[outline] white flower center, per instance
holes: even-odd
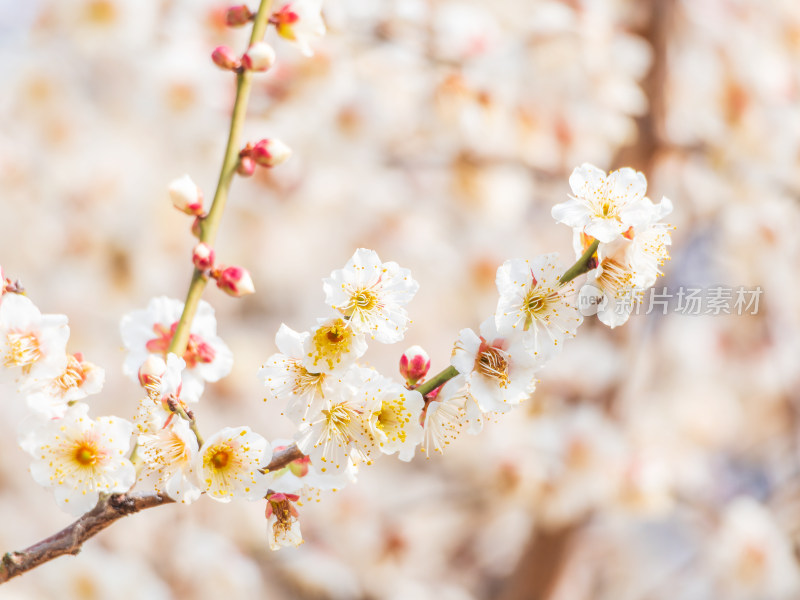
[[[62,374],[54,379],[54,383],[63,393],[73,388],[80,387],[85,379],[85,374],[81,364],[74,356],[69,356],[67,366]]]
[[[505,352],[495,347],[488,347],[479,353],[475,363],[475,369],[480,373],[498,382],[501,387],[506,387],[509,382],[509,374],[508,376],[509,362]]]
[[[7,334],[7,347],[8,347],[4,361],[5,366],[11,368],[17,366],[26,367],[31,365],[37,361],[41,356],[39,342],[34,333],[17,333],[13,332]]]
[[[597,279],[597,283],[602,289],[612,293],[613,297],[618,298],[625,298],[629,296],[633,288],[633,278],[634,274],[631,269],[612,259],[605,259],[602,263],[602,273]]]
[[[333,369],[335,365],[341,362],[342,355],[350,352],[351,344],[354,334],[351,328],[349,328],[343,319],[336,319],[331,323],[318,328],[314,334],[313,339],[314,351],[312,355],[314,360],[314,365],[316,365],[321,361],[327,362],[328,368]]]
[[[402,396],[394,399],[382,402],[381,409],[378,414],[376,426],[385,433],[390,440],[394,441],[398,439],[404,443],[408,434],[405,430],[406,425],[410,422],[411,414],[406,408]]]

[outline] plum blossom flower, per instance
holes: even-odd
[[[300,529],[299,515],[295,506],[299,499],[299,495],[275,492],[268,494],[265,514],[268,520],[268,531],[272,533],[269,538],[271,551],[278,550],[282,547],[296,547],[304,542]]]
[[[373,376],[374,371],[353,366],[349,369],[342,379],[332,381],[330,377],[326,382],[321,410],[317,413],[309,416],[308,421],[302,425],[295,437],[299,449],[310,458],[322,473],[339,473],[347,469],[351,463],[360,460],[370,464],[372,455],[377,449],[377,442],[373,433],[374,427],[368,420],[378,418],[375,414],[380,408],[379,400],[373,395],[358,394],[357,390]]]
[[[423,440],[423,430],[420,420],[424,402],[422,395],[416,391],[407,389],[403,386],[375,372],[359,387],[356,393],[363,405],[372,407],[372,414],[368,420],[372,434],[380,450],[385,454],[399,453],[399,458],[404,461],[410,461],[413,457],[416,446]]]
[[[120,326],[122,338],[128,354],[123,365],[123,372],[131,378],[137,378],[139,369],[149,355],[165,356],[184,308],[183,302],[165,297],[156,297],[151,300],[146,309],[133,311],[122,318]],[[213,308],[206,302],[201,300],[192,324],[187,348],[182,357],[187,366],[183,374],[182,400],[195,403],[202,394],[205,380],[213,382],[227,375],[232,368],[233,358],[231,351],[216,334],[216,322]]]
[[[631,242],[623,237],[611,243],[600,245],[598,249],[598,267],[588,273],[586,281],[579,293],[580,306],[596,306],[598,319],[606,325],[613,328],[627,322],[635,303],[645,289],[639,284],[640,280],[634,267],[631,263]]]
[[[565,270],[558,264],[558,254],[541,255],[532,261],[517,259],[507,261],[497,270],[496,283],[500,296],[495,317],[496,328],[501,336],[519,332],[535,356],[549,356],[559,349],[566,337],[574,337],[583,319],[574,301],[575,290],[572,282],[562,285],[559,280]]]
[[[327,319],[320,319],[317,327],[304,341],[304,349],[303,364],[308,371],[316,373],[329,373],[335,370],[347,368],[366,352],[367,344],[363,334],[358,333],[354,328],[348,326],[347,322],[339,316]]]
[[[37,307],[27,297],[16,294],[6,294],[0,304],[0,359],[6,368],[0,370],[0,381],[7,380],[14,375],[21,376],[23,385],[32,387],[44,383],[61,374],[66,360],[66,345],[69,335],[66,315],[42,315]]]
[[[322,385],[326,377],[325,373],[311,372],[303,364],[305,356],[304,345],[310,334],[297,332],[282,323],[275,338],[280,353],[273,354],[259,370],[260,377],[267,388],[267,398],[287,403],[285,413],[295,424],[299,425],[306,420],[308,413],[316,413],[322,408],[323,396]]]
[[[394,343],[402,340],[409,321],[404,306],[410,302],[420,286],[412,277],[409,270],[398,266],[395,262],[381,263],[380,259],[375,251],[359,248],[350,259],[345,268],[331,272],[331,277],[323,280],[323,286],[326,296],[326,303],[343,314],[348,319],[348,323],[356,332],[368,334],[381,343]]]
[[[270,21],[274,24],[279,35],[295,43],[305,56],[312,56],[313,52],[310,43],[313,38],[325,36],[326,28],[321,14],[322,6],[322,0],[292,0],[288,2],[283,2],[280,6],[272,15]]]
[[[421,450],[429,457],[432,450],[440,452],[460,435],[467,423],[468,419],[467,412],[468,392],[464,375],[457,375],[446,383],[438,393],[435,399],[429,402],[426,408],[423,425],[424,437]],[[473,399],[471,404],[476,405]]]
[[[179,401],[182,389],[182,373],[186,366],[185,361],[173,353],[168,353],[166,361],[159,356],[149,356],[145,361],[139,371],[138,376],[141,383],[147,394],[148,399],[156,403],[163,403],[171,398]]]
[[[175,418],[161,428],[152,433],[140,434],[138,438],[138,452],[149,469],[154,472],[157,478],[155,485],[156,491],[165,493],[174,500],[188,504],[200,497],[201,490],[195,483],[193,462],[199,450],[197,439],[186,420],[179,418]]]
[[[271,447],[265,438],[245,427],[224,428],[207,439],[195,459],[193,468],[201,484],[201,488],[212,498],[221,502],[228,502],[234,498],[243,498],[253,500],[264,497],[267,491],[268,481],[266,477],[259,469],[268,464],[272,454]]]
[[[504,412],[528,398],[535,384],[534,375],[544,360],[535,356],[527,350],[522,337],[516,334],[502,337],[497,331],[494,318],[489,318],[480,325],[480,337],[470,329],[463,329],[460,333],[452,354],[451,363],[465,377],[470,393],[475,399],[483,412]]]
[[[105,381],[105,374],[103,369],[85,360],[81,353],[65,355],[64,365],[60,373],[47,380],[31,380],[22,385],[20,391],[25,394],[28,406],[36,412],[48,418],[61,418],[69,405],[90,395],[100,392]]]
[[[649,217],[642,226],[634,227],[630,253],[630,263],[636,273],[637,285],[643,288],[648,288],[655,284],[658,276],[662,274],[660,268],[669,258],[669,251],[668,247],[671,243],[671,231],[674,226],[659,222],[662,218],[672,212],[672,202],[665,196],[658,205],[653,205],[648,211]]]
[[[613,241],[631,227],[641,225],[649,219],[648,202],[645,197],[647,183],[643,174],[627,167],[608,174],[587,162],[573,170],[569,180],[573,195],[568,201],[555,205],[552,210],[552,215],[555,220],[606,243]]]
[[[67,409],[62,418],[48,421],[31,430],[21,440],[19,445],[35,459],[29,469],[35,481],[46,487],[52,487],[58,504],[67,512],[74,515],[80,515],[91,509],[97,503],[100,493],[121,493],[127,491],[135,482],[135,468],[126,456],[130,448],[133,425],[125,420],[114,417],[101,417],[93,421],[87,415],[89,406],[79,403]]]

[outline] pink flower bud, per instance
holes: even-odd
[[[178,210],[190,215],[199,215],[203,213],[203,196],[201,191],[188,175],[187,175],[173,181],[168,188],[169,194],[173,204]]]
[[[141,386],[146,388],[157,385],[166,371],[166,362],[159,356],[153,355],[149,355],[138,371],[138,378]]]
[[[213,267],[215,257],[215,253],[212,247],[208,243],[201,242],[195,246],[192,257],[193,265],[199,270],[204,271]]]
[[[237,56],[233,51],[233,50],[226,46],[218,46],[212,53],[212,59],[215,64],[222,69],[227,70],[234,70],[240,66],[239,60]]]
[[[399,368],[401,374],[406,380],[409,385],[414,385],[419,381],[425,377],[430,367],[430,358],[423,348],[417,345],[414,345],[406,350],[400,359]]]
[[[247,177],[252,176],[255,171],[256,167],[256,163],[251,156],[241,156],[237,165],[237,172],[240,176]]]
[[[291,155],[291,149],[278,139],[263,139],[254,146],[251,153],[252,157],[258,165],[270,168],[278,165],[286,161]]]
[[[246,5],[238,5],[228,8],[225,16],[226,24],[230,27],[239,27],[247,24],[252,18],[253,14]]]
[[[246,70],[253,71],[265,71],[272,67],[276,59],[276,55],[274,50],[270,45],[263,41],[259,41],[252,45],[247,51],[242,58],[242,65]]]
[[[232,266],[219,270],[215,276],[217,280],[217,286],[230,296],[239,297],[253,293],[255,291],[252,279],[248,271],[240,267]]]

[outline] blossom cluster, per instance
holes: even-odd
[[[401,460],[411,460],[418,446],[422,452],[441,451],[464,430],[477,434],[491,414],[504,413],[528,400],[534,391],[538,371],[562,349],[566,340],[575,336],[584,318],[578,308],[574,277],[587,271],[612,308],[598,312],[600,320],[613,328],[628,319],[610,319],[617,297],[652,286],[666,259],[671,228],[659,221],[672,209],[668,199],[655,206],[646,196],[644,175],[628,168],[608,174],[585,163],[570,178],[573,197],[553,209],[554,218],[573,227],[575,238],[582,242],[576,248],[576,265],[582,268],[571,276],[555,254],[507,261],[497,269],[496,284],[500,296],[495,313],[483,322],[478,331],[462,329],[452,351],[451,370],[431,387],[424,383],[430,360],[424,350],[414,346],[401,356],[400,369],[407,382],[401,384],[358,362],[367,350],[368,339],[390,344],[402,340],[409,323],[406,307],[419,287],[408,271],[393,262],[382,262],[375,251],[359,248],[344,266],[322,281],[329,311],[307,330],[299,332],[282,323],[275,339],[279,352],[269,358],[259,373],[267,389],[267,400],[285,403],[285,414],[297,428],[294,441],[321,474],[347,474],[353,480],[360,464],[371,464],[379,454],[397,454]]]
[[[122,370],[144,390],[133,423],[114,417],[88,418],[89,406],[79,401],[102,388],[103,371],[78,355],[65,352],[69,329],[63,315],[44,315],[9,283],[0,303],[0,337],[5,377],[15,377],[18,389],[37,418],[27,425],[19,443],[34,459],[30,470],[37,483],[54,488],[57,501],[72,515],[92,509],[101,493],[124,493],[136,483],[188,505],[204,494],[218,501],[266,499],[274,547],[302,542],[295,503],[314,489],[333,489],[355,479],[360,463],[370,464],[381,454],[395,454],[409,462],[417,451],[442,451],[463,429],[477,434],[490,414],[505,412],[527,400],[534,391],[538,371],[556,355],[582,324],[573,279],[553,254],[507,261],[497,269],[496,285],[500,296],[495,313],[481,324],[478,332],[463,328],[453,348],[450,373],[433,387],[424,383],[430,360],[421,348],[412,348],[400,359],[405,385],[359,363],[371,341],[390,345],[402,340],[411,322],[406,309],[420,287],[408,270],[393,262],[383,262],[375,251],[361,248],[322,284],[328,312],[302,333],[282,324],[275,338],[279,352],[271,356],[259,371],[269,399],[286,403],[285,413],[297,428],[295,443],[304,456],[274,474],[266,471],[275,447],[247,426],[226,427],[204,440],[197,433],[192,407],[197,407],[206,382],[215,382],[230,373],[234,355],[217,334],[214,309],[200,300],[182,357],[170,351],[185,307],[182,302],[163,297],[153,298],[146,308],[124,315],[119,328],[127,353]],[[670,228],[659,221],[669,208],[668,199],[656,206],[646,198],[644,176],[627,168],[607,175],[590,165],[582,165],[571,176],[573,199],[552,209],[555,218],[572,226],[576,239],[597,252],[588,258],[578,246],[576,264],[608,294],[651,286],[666,256]]]

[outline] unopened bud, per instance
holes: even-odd
[[[203,271],[213,268],[215,256],[214,250],[208,243],[201,242],[195,246],[192,256],[192,260],[194,265],[198,270]]]
[[[237,165],[237,173],[241,176],[245,177],[249,177],[253,175],[255,171],[256,167],[256,163],[251,156],[241,156]]]
[[[187,175],[173,181],[168,188],[169,194],[173,204],[178,210],[190,215],[200,215],[203,211],[203,196],[201,191],[188,175]]]
[[[217,286],[230,296],[239,297],[254,293],[254,285],[251,277],[248,271],[240,267],[232,266],[218,271],[215,275],[217,282]]]
[[[138,377],[141,387],[150,388],[160,383],[162,377],[166,371],[166,362],[159,356],[153,355],[149,355],[139,369],[138,373]]]
[[[246,5],[237,5],[229,8],[226,12],[226,24],[231,27],[239,27],[248,23],[254,15]]]
[[[430,358],[424,349],[418,345],[414,345],[406,350],[400,358],[399,369],[401,374],[409,385],[414,385],[425,377],[430,367]]]
[[[281,141],[277,139],[263,139],[254,146],[251,152],[252,157],[258,165],[270,168],[281,164],[287,160],[291,155],[291,149]]]
[[[233,50],[226,46],[218,46],[212,53],[211,57],[215,65],[225,70],[234,70],[240,66],[238,56],[233,51]]]
[[[274,50],[270,45],[262,41],[258,41],[249,48],[242,58],[242,65],[246,70],[253,71],[265,71],[272,67],[276,59],[276,55]]]

